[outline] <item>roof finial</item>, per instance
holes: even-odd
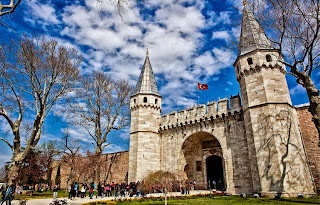
[[[146,55],[149,56],[149,52],[147,47],[147,50]]]
[[[243,0],[243,5],[245,8],[247,3],[246,0]]]

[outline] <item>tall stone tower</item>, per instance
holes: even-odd
[[[128,182],[134,182],[138,180],[142,180],[149,172],[153,171],[160,170],[160,136],[158,131],[159,129],[161,117],[161,104],[162,98],[159,94],[155,79],[150,62],[147,49],[147,55],[137,84],[134,93],[131,97],[130,101],[131,117],[130,139],[129,162]]]
[[[266,36],[264,31],[249,9],[245,6],[243,11],[243,15],[238,56],[234,64],[237,80],[239,82],[243,105],[244,117],[251,171],[253,192],[260,193],[264,195],[271,195],[278,194],[290,196],[296,196],[297,193],[314,194],[314,187],[308,165],[304,147],[297,120],[296,112],[292,104],[285,76],[286,72],[285,65],[281,63],[283,56],[278,50],[273,47],[270,41]]]

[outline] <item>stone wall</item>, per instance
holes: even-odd
[[[312,116],[310,112],[308,110],[309,106],[303,106],[305,107],[300,107],[296,108],[299,122],[302,135],[307,155],[309,163],[309,166],[311,170],[314,180],[318,195],[320,192],[320,148],[318,147],[319,141],[318,133],[314,124],[312,121]]]
[[[221,99],[217,102],[215,101],[206,103],[208,105],[203,104],[196,106],[198,107],[193,107],[177,111],[172,112],[167,114],[163,114],[161,117],[161,123],[160,128],[163,129],[191,124],[200,120],[204,120],[211,117],[216,118],[224,116],[238,112],[242,109],[240,96],[238,95],[230,97],[230,107],[229,105],[229,101],[227,98]]]
[[[243,193],[251,193],[252,189],[251,174],[249,165],[248,148],[245,134],[240,95],[230,97],[230,106],[227,98],[218,100],[218,103],[213,102],[182,110],[163,115],[161,119],[160,135],[161,139],[161,170],[168,171],[175,173],[180,180],[187,179],[192,180],[196,180],[198,188],[207,188],[206,158],[214,155],[222,158],[225,187],[229,193],[238,194]],[[209,141],[217,141],[217,144],[208,147],[204,147],[203,143]],[[197,163],[201,162],[201,171],[197,169]]]
[[[113,182],[120,183],[127,179],[129,162],[129,151],[125,151],[121,152],[117,152],[108,154],[103,154],[101,158],[98,163],[100,164],[100,182],[102,183],[106,182],[107,183]],[[89,163],[90,158],[86,157],[82,157],[80,158],[76,158],[75,161],[74,175],[73,179],[68,182],[69,184],[73,181],[77,181],[79,183],[87,183],[87,184],[92,182],[94,178],[94,169],[89,167],[90,161]],[[61,181],[60,188],[66,188],[68,179],[70,176],[70,163],[63,161],[56,161],[53,165],[53,169],[51,178],[53,187],[55,184],[55,180],[57,172],[58,167],[60,166]]]

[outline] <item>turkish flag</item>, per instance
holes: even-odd
[[[208,85],[206,84],[204,84],[198,83],[198,89],[201,90],[207,90],[208,89]]]

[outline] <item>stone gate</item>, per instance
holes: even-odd
[[[182,110],[175,111],[161,116],[162,98],[159,94],[147,50],[147,55],[134,92],[130,99],[131,119],[128,181],[143,180],[150,172],[160,170],[169,171],[177,175],[178,180],[195,180],[199,188],[207,188],[213,180],[217,183],[217,188],[236,194],[245,193],[256,193],[272,196],[277,193],[286,196],[294,196],[298,193],[312,195],[316,192],[307,158],[295,108],[292,105],[287,83],[285,78],[286,70],[282,63],[283,57],[279,51],[273,47],[257,20],[248,8],[244,7],[238,56],[234,64],[237,82],[239,82],[241,95],[232,96],[218,101]]]

